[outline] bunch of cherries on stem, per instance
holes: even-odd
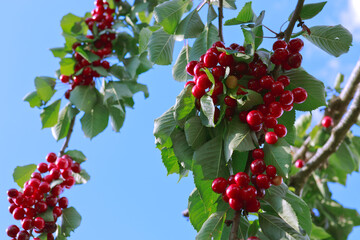
[[[87,18],[85,22],[91,32],[87,37],[89,41],[83,43],[79,42],[75,42],[72,47],[74,52],[73,56],[76,61],[76,64],[74,68],[74,74],[70,76],[62,75],[60,77],[61,82],[70,84],[70,89],[65,92],[65,96],[68,100],[71,92],[76,86],[83,85],[95,85],[94,79],[102,76],[96,71],[96,67],[101,67],[107,70],[110,68],[110,63],[104,59],[110,55],[113,51],[112,41],[116,38],[116,34],[105,30],[110,30],[114,23],[114,16],[115,10],[109,7],[109,4],[104,0],[96,0],[95,3],[96,8],[91,13],[93,18]],[[77,50],[78,46],[91,52],[99,57],[97,61],[90,62],[81,55]],[[100,35],[94,34],[96,28],[100,33]]]
[[[231,175],[227,180],[221,177],[215,179],[212,184],[212,190],[217,193],[222,194],[222,198],[225,202],[229,203],[230,207],[236,211],[239,211],[243,209],[247,212],[258,212],[260,205],[259,199],[262,199],[265,195],[265,190],[270,188],[271,184],[277,186],[282,183],[282,177],[276,175],[277,171],[273,165],[266,165],[264,161],[264,151],[261,149],[254,149],[252,153],[253,160],[250,166],[251,176],[244,172],[239,172],[235,175]]]
[[[62,215],[62,210],[68,207],[68,199],[60,196],[65,188],[70,189],[75,183],[75,179],[72,173],[80,173],[81,169],[80,164],[73,161],[71,157],[67,155],[59,157],[54,153],[49,153],[46,157],[47,163],[44,162],[39,164],[36,171],[31,174],[31,179],[25,182],[23,189],[19,190],[15,189],[9,189],[7,193],[10,205],[8,210],[13,216],[15,220],[21,220],[21,226],[23,230],[20,230],[18,226],[14,225],[9,226],[6,231],[8,236],[15,240],[29,240],[33,233],[46,233],[48,240],[54,239],[53,233],[57,230],[56,220]],[[52,211],[53,221],[45,221],[40,215],[50,210]],[[34,237],[34,240],[39,240],[39,238]]]
[[[230,122],[237,111],[238,103],[237,99],[241,98],[248,93],[246,89],[252,90],[261,94],[263,98],[263,104],[254,107],[249,111],[239,111],[238,116],[241,121],[248,124],[251,129],[256,132],[263,130],[266,132],[265,137],[265,141],[269,144],[274,144],[281,138],[287,136],[287,130],[285,126],[278,123],[277,119],[281,117],[285,111],[291,111],[294,104],[302,104],[307,98],[307,93],[305,89],[298,87],[291,90],[286,89],[290,83],[289,77],[285,75],[280,75],[275,79],[268,72],[268,68],[256,53],[254,54],[253,61],[248,64],[242,61],[238,62],[235,60],[234,56],[225,52],[227,50],[235,50],[240,53],[245,53],[245,48],[235,43],[231,44],[227,49],[223,42],[217,42],[197,61],[192,61],[187,64],[186,69],[187,73],[195,77],[193,80],[186,83],[185,88],[189,85],[192,87],[192,93],[196,99],[196,105],[199,110],[201,108],[199,99],[207,93],[211,94],[215,107],[214,120],[215,124],[220,117],[219,101],[218,97],[225,93],[224,102],[226,106],[225,117]],[[299,52],[303,47],[303,40],[296,38],[287,43],[282,40],[277,40],[273,45],[274,52],[270,59],[275,65],[281,65],[283,70],[287,70],[300,67],[302,58]],[[207,68],[212,75],[215,83],[213,84],[206,73]],[[247,86],[240,85],[238,81],[242,81],[247,81]],[[229,68],[229,75],[225,78],[226,68]],[[273,128],[273,132],[268,130]],[[246,80],[246,75],[249,80]]]

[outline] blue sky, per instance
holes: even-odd
[[[139,81],[149,86],[150,98],[145,100],[142,94],[135,95],[135,110],[128,110],[124,126],[120,133],[113,132],[110,127],[91,141],[83,136],[79,122],[76,122],[75,131],[70,143],[70,149],[79,149],[87,155],[88,160],[83,166],[90,174],[92,178],[88,184],[76,187],[65,193],[71,203],[83,216],[82,224],[70,239],[174,239],[194,239],[195,233],[190,223],[180,215],[187,206],[187,199],[194,187],[192,177],[184,179],[177,183],[178,176],[166,176],[166,171],[161,162],[160,153],[155,147],[152,133],[154,120],[175,103],[175,98],[184,86],[173,80],[170,66],[155,66],[152,70],[140,77]],[[2,26],[0,69],[2,74],[3,91],[0,97],[2,116],[0,120],[0,141],[2,172],[0,176],[0,229],[4,229],[9,225],[15,223],[7,209],[6,190],[15,186],[12,180],[12,171],[17,166],[44,161],[45,155],[51,151],[58,152],[62,144],[54,140],[49,129],[42,130],[38,110],[32,109],[22,101],[23,96],[34,89],[33,79],[37,76],[54,76],[54,71],[59,67],[58,62],[47,49],[63,45],[60,26],[61,17],[70,12],[81,16],[93,8],[93,2],[85,0],[70,1],[72,0],[53,1],[35,0],[30,1],[18,0],[15,8],[13,1],[3,1],[0,19]],[[348,1],[329,1],[324,10],[317,18],[306,22],[307,26],[345,24],[354,34],[354,44],[349,53],[338,58],[333,58],[305,41],[303,67],[331,87],[339,70],[348,77],[359,57],[360,47],[360,7],[357,0]],[[264,24],[276,31],[293,9],[295,1],[280,0],[270,1],[258,0],[253,3],[255,12],[259,13],[263,9],[267,9]],[[348,178],[347,188],[331,183],[335,199],[347,207],[360,209],[358,201],[360,194],[356,185],[360,180],[359,174],[354,174]],[[242,43],[243,39],[238,28],[225,27],[225,38],[227,46],[234,42]],[[360,229],[356,228],[349,239],[360,239]],[[225,11],[226,19],[236,15],[236,11]],[[270,47],[273,39],[265,39],[263,47]],[[175,57],[182,47],[182,42],[178,42],[175,49]],[[0,239],[8,239],[4,231],[0,230]],[[271,36],[271,32],[266,32],[265,36]],[[359,129],[353,129],[359,134]]]

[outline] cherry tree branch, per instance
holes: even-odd
[[[236,210],[235,215],[232,222],[232,226],[229,238],[229,240],[238,240],[238,232],[241,216],[241,211],[237,211]]]
[[[296,7],[290,20],[289,24],[287,28],[284,32],[284,40],[287,42],[289,42],[290,39],[294,28],[297,21],[298,20],[300,19],[300,14],[305,0],[298,0]]]
[[[218,14],[219,16],[218,15],[219,30],[219,34],[218,32],[220,40],[220,41],[224,42],[223,31],[223,0],[219,0]]]
[[[65,153],[66,148],[68,147],[71,136],[72,135],[75,122],[76,117],[75,117],[71,120],[67,136],[66,135],[66,139],[60,151],[60,156],[63,156]]]
[[[341,106],[341,108],[336,110],[341,113],[343,113],[342,117],[338,124],[332,129],[330,137],[324,145],[319,149],[316,152],[309,160],[305,166],[296,174],[290,179],[290,185],[295,187],[297,194],[301,195],[303,187],[305,184],[309,176],[331,156],[338,148],[344,139],[347,133],[350,129],[357,121],[360,114],[360,60],[356,66],[346,86],[340,94],[338,106]],[[354,95],[353,101],[348,110],[346,104],[350,104],[349,103]]]

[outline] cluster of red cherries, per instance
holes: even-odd
[[[239,119],[248,124],[251,129],[256,132],[263,130],[266,132],[265,137],[265,141],[270,144],[275,144],[279,137],[285,137],[287,133],[287,128],[283,125],[278,123],[277,119],[281,117],[285,111],[291,111],[293,108],[293,104],[302,104],[307,98],[307,94],[306,90],[300,87],[290,90],[285,89],[290,83],[290,78],[284,75],[279,76],[276,80],[268,73],[268,69],[259,56],[255,53],[253,61],[248,64],[244,62],[237,62],[233,56],[223,51],[229,50],[235,50],[240,53],[245,53],[245,48],[235,43],[226,48],[223,42],[218,41],[197,61],[192,61],[187,64],[186,69],[187,73],[195,77],[192,81],[188,81],[185,86],[192,85],[192,93],[196,99],[196,107],[200,109],[200,98],[212,90],[211,96],[215,105],[219,105],[218,97],[225,93],[224,102],[226,105],[225,116],[227,120],[231,121],[236,112],[236,108],[238,104],[237,100],[230,93],[236,92],[237,98],[247,94],[246,89],[252,90],[262,94],[264,104],[259,105],[250,111],[242,111],[238,113]],[[270,59],[274,64],[282,66],[283,70],[287,70],[300,67],[302,59],[300,52],[304,45],[302,39],[293,39],[288,44],[282,40],[277,40],[273,45],[274,52]],[[237,82],[246,75],[253,77],[247,82],[247,86],[242,86]],[[215,107],[214,122],[218,121],[220,114],[219,107]],[[206,73],[205,68],[210,71],[214,79],[214,85]],[[229,68],[229,75],[225,78],[226,68]],[[267,131],[272,128],[274,131]]]
[[[250,168],[252,174],[251,177],[245,172],[239,172],[235,175],[231,175],[228,180],[221,177],[215,179],[212,184],[212,190],[217,193],[222,194],[222,198],[225,202],[229,203],[230,207],[236,211],[239,211],[243,209],[247,212],[258,212],[260,208],[260,203],[258,199],[262,199],[265,195],[265,190],[270,188],[271,184],[277,186],[282,183],[282,177],[277,175],[277,169],[272,165],[266,165],[264,161],[264,151],[261,149],[256,149],[252,151],[252,156],[255,160],[251,163]]]
[[[103,59],[110,55],[113,51],[112,41],[116,38],[116,34],[104,30],[111,29],[114,23],[114,16],[115,10],[109,7],[109,4],[104,0],[96,0],[94,3],[96,7],[91,13],[93,18],[87,18],[85,21],[91,33],[85,37],[94,41],[82,43],[78,42],[73,44],[72,48],[74,52],[73,56],[76,61],[74,69],[75,74],[70,76],[62,75],[60,77],[61,82],[70,84],[70,89],[65,92],[65,96],[68,100],[71,92],[77,85],[95,85],[94,79],[102,76],[92,67],[102,67],[107,70],[110,68],[110,63]],[[76,49],[81,46],[97,55],[99,59],[93,62],[90,62],[83,57]],[[95,28],[101,33],[101,35],[97,35],[95,40],[94,34]]]
[[[54,153],[49,153],[46,157],[47,163],[44,162],[39,164],[36,171],[31,174],[31,179],[26,182],[22,190],[12,189],[8,190],[7,194],[10,205],[8,210],[13,216],[15,220],[21,220],[21,226],[23,230],[20,230],[18,226],[14,225],[9,226],[6,231],[8,236],[15,240],[29,240],[31,236],[35,240],[41,239],[33,236],[33,231],[36,233],[47,233],[47,240],[54,240],[53,234],[57,228],[56,221],[62,214],[62,210],[68,207],[68,199],[60,196],[65,188],[69,189],[76,183],[72,173],[80,173],[81,169],[80,164],[72,160],[70,156],[66,155],[59,157]],[[39,215],[49,210],[51,208],[53,215],[53,221],[47,222]]]

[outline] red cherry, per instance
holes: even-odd
[[[257,106],[257,110],[261,112],[263,115],[264,116],[266,116],[268,113],[268,108],[265,104],[261,104]]]
[[[103,61],[101,64],[103,68],[107,70],[110,69],[110,63],[107,61]]]
[[[264,104],[267,106],[271,104],[271,103],[275,101],[275,97],[271,92],[267,92],[269,93],[266,93],[263,97]]]
[[[268,128],[274,128],[277,124],[277,119],[275,117],[271,116],[266,116],[264,122],[265,127]]]
[[[281,185],[282,181],[282,177],[281,176],[278,176],[274,177],[271,181],[272,184],[276,186],[277,186]]]
[[[218,41],[216,42],[211,46],[216,48],[217,47],[221,48],[225,48],[225,46],[223,42],[222,41]]]
[[[22,207],[18,207],[14,209],[13,213],[12,213],[15,220],[22,220],[24,218],[25,212],[23,208]]]
[[[247,123],[247,116],[248,112],[247,111],[243,111],[239,113],[239,117],[240,121],[245,122],[243,123]]]
[[[66,187],[72,187],[75,183],[76,181],[74,177],[73,176],[69,176],[68,179],[67,177],[63,183]]]
[[[280,40],[280,39],[276,41],[273,45],[273,50],[275,51],[277,49],[281,48],[285,49],[287,47],[287,43],[283,40]]]
[[[247,174],[243,172],[240,172],[235,175],[235,180],[236,184],[240,186],[240,187],[244,187],[248,186],[250,182],[250,178],[249,178],[248,174]]]
[[[260,202],[257,200],[255,199],[251,201],[246,204],[246,211],[249,212],[258,212],[260,209]]]
[[[59,178],[61,175],[61,173],[59,169],[57,168],[53,168],[52,170],[51,168],[50,175],[53,180],[55,180],[59,179]]]
[[[17,207],[17,205],[13,203],[10,203],[12,204],[8,207],[8,211],[9,209],[10,214],[13,214],[14,211]]]
[[[291,66],[293,68],[299,68],[301,65],[302,59],[302,55],[299,53],[294,53],[290,54],[288,58],[288,62],[289,66]]]
[[[54,218],[57,218],[61,216],[62,215],[62,211],[61,208],[56,206],[56,208],[55,206],[53,210]]]
[[[22,193],[20,192],[19,192],[17,197],[14,199],[14,203],[19,206],[22,205],[25,199]]]
[[[278,77],[277,80],[279,82],[283,83],[284,87],[286,87],[290,84],[290,80],[289,77],[285,76],[286,75],[282,75]]]
[[[264,151],[261,149],[255,149],[252,151],[252,155],[253,159],[264,159]]]
[[[241,190],[239,186],[236,185],[238,184],[232,184],[226,189],[226,193],[227,195],[230,199],[233,198],[237,199],[240,198],[241,194]]]
[[[266,166],[264,161],[262,160],[264,159],[256,159],[251,163],[250,168],[251,171],[254,175],[263,173],[266,169]]]
[[[289,55],[289,54],[288,50],[287,50],[283,48],[280,48],[276,49],[271,57],[271,61],[275,64],[278,65],[287,60]]]
[[[236,50],[242,53],[245,53],[245,47],[243,46],[239,46],[234,50]]]
[[[39,213],[45,212],[47,210],[48,206],[44,201],[40,201],[36,203],[35,206],[36,211]]]
[[[73,162],[75,163],[72,163],[71,167],[72,171],[76,173],[80,173],[81,171],[81,167],[79,163]]]
[[[297,38],[294,38],[296,39],[292,39],[288,44],[288,45],[287,49],[291,52],[294,53],[298,53],[303,48],[304,44],[304,43],[301,39]]]
[[[28,240],[30,239],[30,235],[27,231],[23,230],[19,232],[16,237],[17,239],[18,240]]]
[[[232,66],[234,63],[234,59],[232,55],[229,55],[224,52],[220,54],[218,60],[220,65],[225,67],[228,66]]]
[[[50,195],[46,197],[46,201],[45,199],[47,205],[51,207],[55,207],[58,201],[57,197],[52,195]]]
[[[192,88],[192,93],[195,98],[199,99],[205,94],[205,90],[200,88],[196,85]]]
[[[33,178],[37,179],[41,181],[42,179],[41,173],[35,172],[33,172],[31,176],[31,178]]]
[[[28,186],[24,187],[24,193],[23,191],[24,196],[31,196],[34,192],[34,187],[30,185],[26,185]]]
[[[39,186],[39,190],[41,193],[45,193],[49,192],[51,188],[50,189],[50,184],[46,182],[41,182],[41,184]]]
[[[60,77],[60,81],[63,83],[68,83],[70,79],[70,77],[65,75],[61,75]]]
[[[248,81],[248,89],[253,90],[251,91],[261,92],[262,90],[261,85],[260,87],[260,83],[259,81],[255,79],[252,79]]]
[[[69,99],[70,97],[71,90],[67,90],[64,95],[66,99]]]
[[[68,206],[68,199],[65,197],[61,197],[63,198],[60,198],[58,202],[59,202],[59,207],[64,209],[65,208],[69,207]]]
[[[193,81],[190,81],[186,82],[186,83],[184,87],[185,88],[189,85],[191,85],[192,88],[195,84],[195,82]]]
[[[241,200],[233,198],[231,198],[230,197],[229,202],[230,207],[236,211],[240,211],[243,207],[243,204]]]
[[[259,188],[265,189],[268,189],[270,186],[270,182],[268,176],[263,174],[260,174],[257,176],[256,183]]]
[[[224,193],[228,185],[228,184],[227,180],[221,177],[214,179],[213,183],[212,184],[212,190],[217,193]]]
[[[205,74],[207,74],[203,71],[200,70],[203,69],[205,67],[203,63],[200,62],[196,64],[193,70],[195,75],[195,76],[199,76]]]
[[[34,226],[39,230],[42,230],[45,226],[45,222],[43,218],[39,217],[35,218],[34,222]]]
[[[300,87],[293,89],[292,92],[294,96],[294,103],[300,104],[304,102],[305,102],[306,98],[307,100],[308,95],[306,90]]]
[[[323,127],[326,128],[328,128],[334,125],[333,119],[329,116],[325,116],[322,120],[322,122],[321,122]]]
[[[24,218],[22,221],[22,228],[26,230],[29,230],[33,228],[33,219],[29,218]]]
[[[283,125],[281,124],[277,124],[274,128],[274,132],[275,132],[277,136],[281,138],[286,136],[287,134],[287,128]]]
[[[301,159],[298,159],[295,163],[295,167],[297,168],[301,168],[305,165],[305,161]]]
[[[200,75],[197,79],[197,83],[196,86],[201,89],[205,89],[204,90],[210,87],[211,87],[212,83],[211,82],[206,74],[202,74],[204,75]]]
[[[284,85],[280,82],[274,82],[272,86],[271,87],[271,92],[276,98],[276,96],[280,96],[284,91]]]
[[[50,163],[54,163],[56,161],[57,157],[56,153],[50,152],[52,153],[49,153],[46,157],[46,161]]]
[[[224,67],[218,66],[217,66],[212,69],[212,73],[214,77],[214,79],[218,81],[222,79],[223,78],[225,74],[225,70]]]
[[[247,73],[248,73],[248,64],[247,64],[243,62],[240,62],[236,64],[233,69],[234,69],[235,74],[239,75],[243,75]]]
[[[204,63],[204,59],[205,55],[204,53],[203,56],[202,54],[199,60],[199,62]]]
[[[263,77],[260,80],[260,85],[262,88],[270,90],[275,81],[274,80],[270,75],[267,75]]]
[[[249,127],[252,131],[257,132],[261,131],[262,127],[263,129],[263,124],[259,124],[261,125],[253,126],[249,125]]]
[[[211,68],[216,66],[218,62],[218,58],[217,54],[216,54],[212,52],[209,52],[205,54],[204,61],[205,67]]]
[[[240,45],[236,43],[232,43],[229,47],[230,49],[234,50],[239,47],[240,47]]]
[[[42,163],[38,164],[37,168],[40,173],[44,173],[48,171],[48,165],[45,163]]]
[[[17,189],[9,189],[7,192],[8,197],[12,198],[16,198],[17,197],[19,193]]]
[[[252,72],[252,75],[256,77],[256,78],[260,78],[266,75],[267,73],[267,66],[264,64],[259,64],[261,65],[256,65],[256,66]]]
[[[283,113],[283,109],[280,103],[278,102],[272,102],[269,106],[269,112],[273,117],[277,118],[281,117]]]
[[[243,200],[247,202],[251,201],[256,198],[257,194],[257,191],[255,187],[250,185],[242,189],[241,194]]]
[[[233,98],[229,97],[231,96],[226,96],[224,99],[225,104],[230,107],[236,107],[237,105],[237,100]]]
[[[276,133],[272,132],[267,132],[265,135],[265,141],[269,144],[273,144],[277,143],[278,139],[278,135],[277,137]]]
[[[235,177],[235,175],[230,175],[228,179],[228,184],[231,185],[232,184],[236,184]]]
[[[193,76],[195,75],[194,72],[194,68],[198,62],[196,61],[192,61],[188,63],[186,67],[186,70],[189,75]]]
[[[251,126],[257,126],[264,122],[262,121],[264,120],[263,115],[260,111],[256,110],[254,110],[250,111],[247,115],[247,123]]]
[[[71,169],[72,168],[66,168],[68,169],[64,169],[61,174],[64,179],[65,177],[65,179],[71,176],[72,176],[73,172]]]
[[[216,47],[212,47],[208,49],[206,53],[213,53],[217,55],[217,57],[220,53],[217,49]]]
[[[221,81],[217,81],[216,83],[215,81],[215,84],[212,95],[215,96],[217,96],[223,93],[223,83]]]
[[[280,102],[282,105],[282,106],[286,105],[290,105],[293,104],[294,98],[294,96],[292,92],[288,90],[287,90],[283,92],[280,97]]]
[[[292,68],[288,63],[287,61],[286,61],[281,64],[281,65],[284,71],[291,70]]]
[[[265,189],[261,188],[257,188],[257,198],[260,199],[264,198],[266,193]]]
[[[18,233],[20,230],[16,225],[10,225],[6,230],[8,236],[14,238],[15,238]]]
[[[271,165],[268,165],[266,168],[266,173],[269,178],[272,178],[276,176],[276,174],[277,170],[275,166]]]
[[[52,176],[50,175],[46,175],[43,180],[48,183],[50,184],[53,180]]]

